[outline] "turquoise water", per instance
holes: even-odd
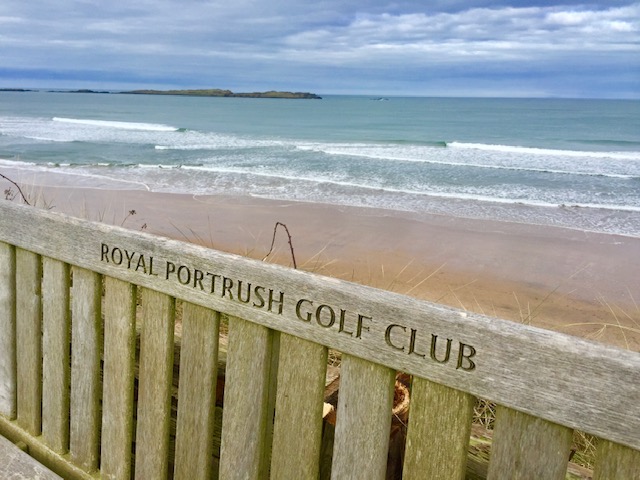
[[[567,227],[591,231],[640,236],[640,101],[605,100],[378,98],[333,96],[318,100],[291,100],[54,93],[48,92],[0,92],[0,168],[56,172],[62,183],[109,188],[132,188],[168,192],[249,194],[260,197],[350,205]]]

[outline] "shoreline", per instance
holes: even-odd
[[[605,205],[594,205],[577,203],[557,204],[525,200],[474,197],[463,194],[456,196],[399,192],[372,189],[367,187],[339,190],[330,187],[308,191],[293,182],[285,181],[281,189],[272,189],[268,181],[242,182],[236,186],[235,180],[210,174],[207,170],[195,172],[188,166],[183,170],[171,162],[148,165],[139,164],[130,171],[128,167],[119,168],[109,164],[95,164],[89,171],[82,169],[76,172],[71,164],[60,164],[58,169],[47,165],[21,164],[19,160],[0,159],[1,170],[20,182],[41,186],[115,190],[119,191],[143,189],[160,193],[198,195],[196,196],[221,195],[245,196],[248,191],[255,192],[254,198],[259,198],[315,204],[324,202],[333,207],[360,208],[386,211],[402,215],[433,215],[482,221],[534,225],[540,228],[555,227],[589,233],[640,238],[640,209],[633,207],[611,208]],[[207,186],[202,190],[199,182],[204,182]]]
[[[54,206],[55,211],[138,230],[142,228],[149,233],[197,243],[220,250],[262,260],[269,251],[276,222],[284,223],[290,231],[298,268],[404,294],[470,311],[533,325],[640,351],[640,286],[640,238],[588,232],[572,229],[453,217],[439,214],[420,214],[371,208],[263,199],[249,196],[197,195],[65,186],[24,186],[20,183],[28,196],[39,197]],[[291,255],[285,232],[278,229],[273,253],[266,261],[292,266]],[[10,184],[0,178],[4,190]]]

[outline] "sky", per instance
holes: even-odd
[[[640,2],[609,0],[590,1],[378,0],[60,0],[1,0],[0,5],[0,88],[82,88],[110,90],[192,88],[221,88],[239,92],[275,90],[300,91],[326,94],[512,97],[640,98]]]

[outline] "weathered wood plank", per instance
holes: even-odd
[[[135,363],[136,345],[136,289],[134,285],[106,276],[105,281],[104,312],[104,349],[101,460],[101,471],[103,478],[114,480],[127,480],[131,478],[131,458],[133,435]]]
[[[394,393],[395,371],[349,355],[343,355],[341,369],[341,379],[334,444],[331,478],[336,480],[348,478],[385,479]]]
[[[522,413],[504,407],[498,406],[487,480],[510,478],[527,479],[535,480],[544,478],[549,480],[565,478],[568,464],[573,433],[571,429]]]
[[[172,297],[147,289],[142,289],[143,321],[140,344],[140,373],[138,399],[135,467],[136,477],[161,480],[168,477],[169,440],[171,413],[171,392],[173,369],[175,302]]]
[[[469,394],[419,378],[414,378],[411,390],[411,401],[403,475],[403,479],[465,479],[467,457],[475,398]]]
[[[47,254],[54,243],[59,259],[172,295],[226,314],[232,315],[342,351],[493,401],[511,408],[635,448],[640,450],[640,407],[636,385],[640,384],[640,355],[558,333],[451,309],[407,297],[218,252],[196,246],[104,225],[91,223],[3,201],[0,208],[7,221],[0,224],[0,240]],[[429,354],[434,337],[440,342],[451,338],[451,355],[445,363]],[[130,254],[132,261],[127,261],[124,249]],[[329,307],[335,314],[331,322]],[[539,380],[522,382],[522,378]]]
[[[70,354],[69,350],[71,321],[70,308],[70,269],[69,265],[47,257],[43,257],[43,280],[42,285],[43,311],[43,381],[42,432],[45,441],[51,449],[59,453],[67,453],[69,446],[70,374]]]
[[[268,477],[270,440],[268,434],[273,412],[269,407],[270,390],[274,376],[272,358],[273,354],[274,332],[264,327],[239,318],[230,317],[227,356],[227,368],[225,380],[225,392],[220,467],[220,478],[229,479],[255,479]]]
[[[175,469],[175,478],[194,479],[203,478],[211,478],[213,465],[214,413],[216,398],[216,391],[218,355],[219,313],[186,302],[183,307],[182,328],[182,340],[180,356],[180,373],[176,438]]]
[[[102,323],[101,314],[102,280],[101,275],[82,268],[72,267],[73,278],[72,297],[71,368],[70,422],[69,448],[72,460],[86,470],[91,471],[98,467],[100,440],[100,397],[101,391],[100,362],[102,346]]]
[[[593,480],[615,480],[619,479],[634,480],[640,480],[640,451],[631,449],[627,447],[604,440],[598,442],[596,463]]]
[[[41,432],[42,412],[41,408],[42,396],[42,316],[41,293],[42,266],[40,255],[21,249],[16,249],[16,321],[17,365],[17,420],[30,434],[37,435]]]
[[[62,480],[62,478],[38,462],[2,436],[0,436],[0,478],[16,480],[22,479],[27,480]]]
[[[317,480],[320,469],[319,465],[322,434],[323,395],[325,387],[327,356],[327,348],[289,335],[280,335],[280,343],[275,420],[271,468],[271,478],[289,478]]]
[[[3,332],[0,336],[0,413],[13,420],[16,415],[16,293],[15,260],[15,250],[12,246],[0,241],[0,332]]]

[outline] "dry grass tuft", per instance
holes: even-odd
[[[573,442],[573,447],[575,452],[571,458],[572,462],[583,467],[593,470],[595,465],[597,442],[597,438],[591,435],[578,431],[574,431]]]
[[[473,420],[473,424],[481,426],[488,430],[493,430],[495,421],[496,411],[496,404],[483,399],[477,398],[474,407]]]

